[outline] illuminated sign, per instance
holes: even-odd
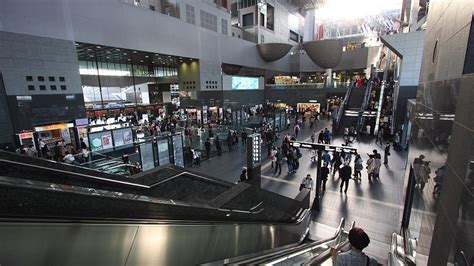
[[[35,127],[35,131],[39,132],[44,131],[48,131],[62,129],[68,128],[68,124],[64,123],[65,124],[56,124],[43,126],[39,127]]]

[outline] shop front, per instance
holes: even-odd
[[[315,113],[316,112],[320,112],[320,103],[314,102],[310,102],[306,103],[297,103],[297,111],[302,113],[309,112]]]
[[[19,144],[19,146],[26,145],[24,146],[35,145],[35,141],[34,132],[30,131],[31,132],[24,132],[16,134],[16,139]]]
[[[77,148],[75,138],[76,134],[75,126],[74,128],[74,123],[60,123],[56,124],[52,124],[37,126],[33,127],[38,136],[38,140],[40,137],[44,143],[49,147],[47,148],[52,148],[56,142],[64,140],[65,144],[70,144]]]

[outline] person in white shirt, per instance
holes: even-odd
[[[72,154],[67,151],[66,150],[65,155],[63,158],[64,162],[70,164],[74,163],[75,159],[75,158]]]
[[[302,188],[306,188],[312,190],[313,188],[313,181],[310,174],[307,174],[307,175],[303,180],[300,186],[300,191]]]

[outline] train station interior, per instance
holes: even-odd
[[[474,118],[474,0],[0,0],[0,265],[393,265],[474,265]]]

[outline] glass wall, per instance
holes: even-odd
[[[81,75],[97,75],[97,71],[100,76],[132,76],[132,64],[126,64],[106,62],[97,62],[97,65],[95,61],[79,61],[79,70]],[[152,67],[147,65],[133,65],[133,72],[135,77],[163,77],[176,76],[178,75],[177,68],[171,67],[160,67],[156,66]],[[99,71],[96,69],[98,64]]]

